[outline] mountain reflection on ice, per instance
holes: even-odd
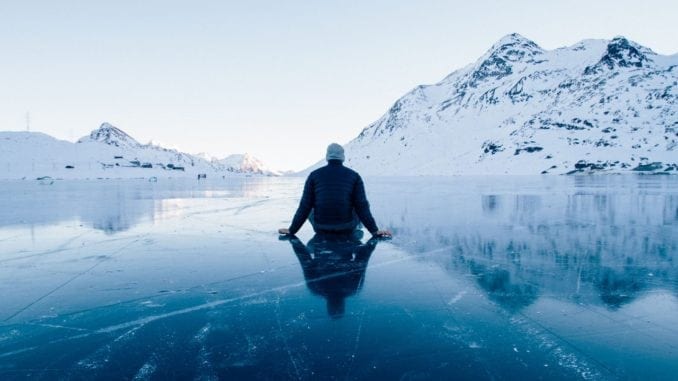
[[[498,188],[490,181],[483,179],[465,185],[455,179],[439,181],[428,190],[396,195],[388,203],[401,206],[397,209],[383,209],[406,249],[412,253],[441,252],[421,258],[440,264],[444,269],[473,275],[489,297],[509,310],[524,307],[536,301],[539,293],[565,295],[574,301],[602,304],[611,309],[616,309],[649,291],[659,289],[676,291],[678,270],[672,261],[678,249],[678,190],[675,180],[647,176],[638,178],[575,176],[573,187],[562,179],[506,178],[507,184]]]
[[[42,185],[36,181],[6,181],[2,183],[3,194],[12,196],[0,197],[0,227],[24,225],[43,225],[56,224],[70,219],[78,221],[86,226],[111,234],[129,229],[136,224],[163,218],[180,213],[191,206],[190,201],[195,200],[230,197],[257,197],[258,193],[266,189],[266,179],[249,179],[245,178],[216,181],[197,181],[185,179],[175,179],[170,181],[150,182],[143,179],[131,180],[79,180],[57,181],[50,185]]]
[[[30,181],[0,182],[0,213],[0,379],[513,379],[673,379],[678,372],[678,273],[675,262],[678,251],[678,179],[671,176],[501,177],[397,178],[366,178],[366,186],[378,224],[393,229],[396,238],[377,244],[376,240],[314,236],[308,224],[288,242],[280,242],[275,230],[290,223],[304,180],[292,178],[183,180],[59,181],[48,187]]]

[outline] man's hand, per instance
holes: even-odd
[[[289,229],[285,228],[281,228],[277,230],[280,235],[290,235],[290,233]]]
[[[385,238],[391,238],[392,236],[392,232],[388,230],[378,230],[378,231],[374,233],[375,238],[376,237]]]

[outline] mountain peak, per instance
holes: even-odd
[[[536,57],[541,55],[545,52],[537,44],[517,33],[512,33],[503,37],[489,49],[485,55],[478,61],[476,70],[472,74],[472,79],[470,84],[473,88],[480,82],[491,78],[500,79],[513,73],[513,67],[512,63],[533,63],[537,62]]]
[[[92,131],[89,136],[86,136],[77,141],[78,143],[93,142],[99,142],[118,147],[138,147],[142,145],[129,135],[120,129],[104,121],[99,128]]]
[[[615,63],[623,67],[630,66],[641,67],[644,61],[648,60],[647,56],[642,52],[643,48],[621,36],[617,36],[608,45],[606,55],[602,58],[610,60],[610,64]]]
[[[612,70],[616,68],[641,68],[651,60],[646,55],[652,53],[652,51],[637,44],[629,40],[622,36],[616,36],[608,44],[604,54],[596,65],[586,68],[585,74],[590,74],[598,72],[604,69]]]
[[[491,47],[488,53],[493,54],[498,52],[510,56],[512,51],[515,52],[521,51],[530,55],[539,54],[543,53],[543,49],[540,47],[533,41],[517,33],[511,33],[503,37]],[[517,58],[512,60],[517,60],[523,57],[524,53]]]
[[[502,37],[498,42],[494,44],[495,47],[504,45],[508,44],[523,43],[534,43],[534,42],[526,38],[518,33],[511,33]]]

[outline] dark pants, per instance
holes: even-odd
[[[314,211],[312,210],[309,215],[308,219],[316,233],[333,234],[350,234],[362,228],[362,225],[355,211],[353,213],[352,219],[349,223],[334,225],[325,225],[317,224],[314,218]]]

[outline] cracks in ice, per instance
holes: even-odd
[[[85,338],[92,335],[109,334],[120,330],[131,329],[138,329],[148,324],[165,319],[186,314],[204,310],[212,309],[216,307],[253,298],[272,293],[278,293],[290,289],[306,286],[306,280],[271,288],[256,292],[231,298],[217,300],[156,315],[147,316],[133,320],[96,329],[80,334],[62,338],[42,344],[47,345]],[[375,268],[387,266],[405,261],[413,259],[407,256],[402,257],[372,265],[369,268]],[[36,346],[32,346],[9,352],[0,353],[0,358],[6,357],[40,348]],[[337,275],[334,274],[323,278],[330,278]],[[439,251],[435,249],[433,252]],[[318,277],[316,280],[322,279]]]
[[[197,374],[194,380],[203,380],[207,381],[218,380],[218,375],[216,374],[210,361],[210,353],[207,348],[206,343],[207,338],[212,329],[211,323],[207,323],[194,335],[193,340],[198,345],[197,366],[196,364]]]
[[[520,313],[520,318],[513,318],[511,322],[517,326],[522,326],[530,336],[534,337],[539,340],[538,344],[540,348],[546,348],[548,353],[554,356],[558,365],[574,371],[584,379],[603,379],[605,375],[591,365],[589,361],[596,364],[596,366],[614,376],[618,377],[613,370],[603,363],[588,355],[575,345],[563,337],[534,319],[531,318],[523,313]],[[569,352],[566,347],[559,344],[559,342],[564,344],[573,350]],[[529,326],[528,323],[538,326],[538,328]]]
[[[278,327],[280,336],[284,347],[291,364],[292,364],[297,380],[301,380],[302,378],[299,368],[292,352],[282,326],[280,314],[280,295],[281,294],[277,293],[275,312]]]
[[[68,247],[70,244],[76,241],[80,238],[92,232],[88,231],[81,234],[71,238],[54,249],[31,254],[1,259],[0,264],[14,261],[28,259],[62,252],[72,250],[77,248]],[[101,243],[108,242],[106,241],[102,241]]]
[[[128,330],[119,335],[109,342],[105,344],[91,354],[76,363],[77,368],[88,370],[93,370],[101,368],[109,361],[115,345],[126,342],[128,339],[132,338],[135,334],[143,326],[138,326]],[[81,337],[89,336],[89,334],[79,335]]]
[[[157,364],[152,355],[137,372],[133,378],[134,381],[143,381],[152,379],[153,375],[157,369]]]
[[[355,361],[356,359],[360,341],[365,314],[365,310],[362,310],[360,314],[358,325],[355,336],[353,348],[345,379],[350,379],[350,375],[353,370]]]
[[[54,288],[13,313],[3,320],[3,322],[8,322],[28,309],[61,289],[82,276],[88,273],[92,270],[100,265],[114,255],[122,252],[130,246],[140,240],[142,238],[138,238],[115,251],[109,256],[104,256],[100,257],[98,261],[83,271],[76,273],[74,276],[63,282]]]

